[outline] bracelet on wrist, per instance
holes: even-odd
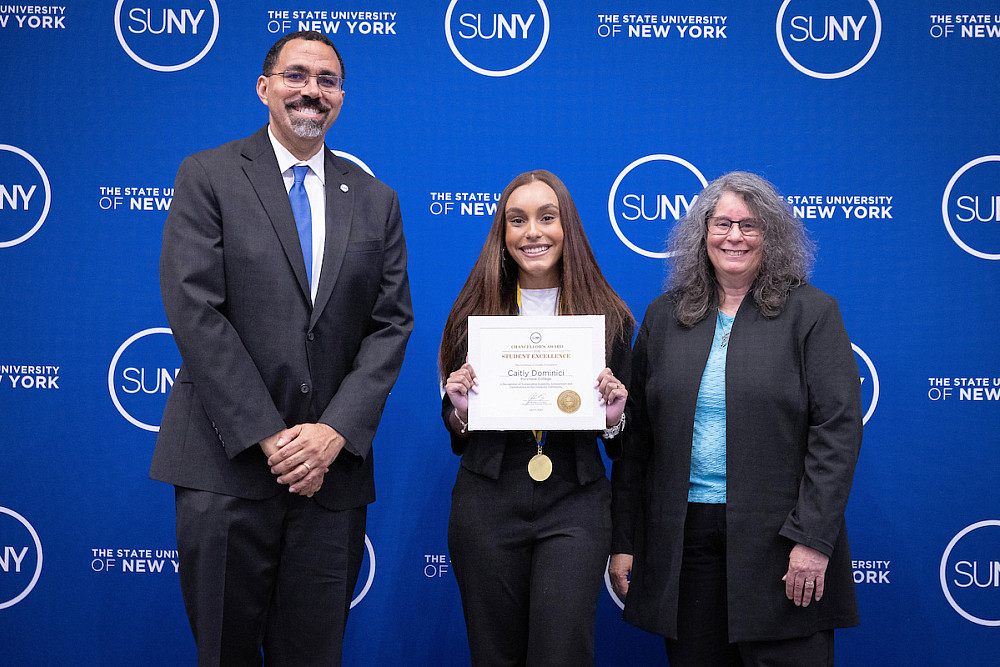
[[[611,439],[615,437],[625,430],[626,418],[624,410],[617,424],[609,428],[604,429],[601,436],[605,439]]]
[[[459,435],[464,435],[467,433],[468,423],[462,420],[458,413],[457,408],[453,409],[453,414],[455,418],[461,426],[460,430],[458,432]]]

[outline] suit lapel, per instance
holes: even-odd
[[[291,206],[265,126],[248,138],[242,154],[248,160],[244,164],[244,170],[279,239],[284,252],[293,270],[303,295],[309,300],[310,293],[302,250]]]
[[[351,228],[354,199],[353,180],[348,178],[348,171],[338,164],[338,159],[325,146],[326,237],[322,270],[310,325],[314,324],[329,300],[339,275],[345,255]]]

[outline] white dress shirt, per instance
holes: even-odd
[[[311,300],[315,300],[323,262],[326,232],[325,197],[325,146],[307,160],[300,160],[290,153],[276,138],[268,126],[268,133],[284,181],[286,194],[294,183],[293,165],[307,165],[309,169],[303,182],[310,204],[312,223],[312,258],[304,258],[311,263],[311,277],[310,294]]]

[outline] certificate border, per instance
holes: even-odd
[[[549,329],[586,327],[592,329],[593,375],[594,382],[606,363],[605,354],[604,315],[522,316],[512,315],[508,316],[469,316],[468,321],[469,362],[475,370],[481,367],[480,332],[486,329],[504,328],[509,329]],[[468,431],[541,430],[603,430],[606,425],[603,410],[589,415],[568,414],[532,416],[489,417],[479,414],[479,397],[474,392],[470,396]],[[481,386],[485,378],[476,375]]]

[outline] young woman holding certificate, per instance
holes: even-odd
[[[520,175],[504,189],[484,246],[446,321],[438,360],[445,389],[442,416],[450,433],[452,450],[462,458],[453,493],[449,529],[449,549],[462,598],[473,665],[592,665],[594,620],[611,541],[610,488],[597,443],[602,439],[609,458],[620,455],[631,341],[635,321],[629,310],[604,278],[593,255],[574,204],[564,184],[554,174],[539,170]],[[594,380],[607,414],[605,431],[467,431],[469,392],[476,393],[476,373],[466,360],[468,348],[468,317],[474,315],[604,315],[606,367]]]

